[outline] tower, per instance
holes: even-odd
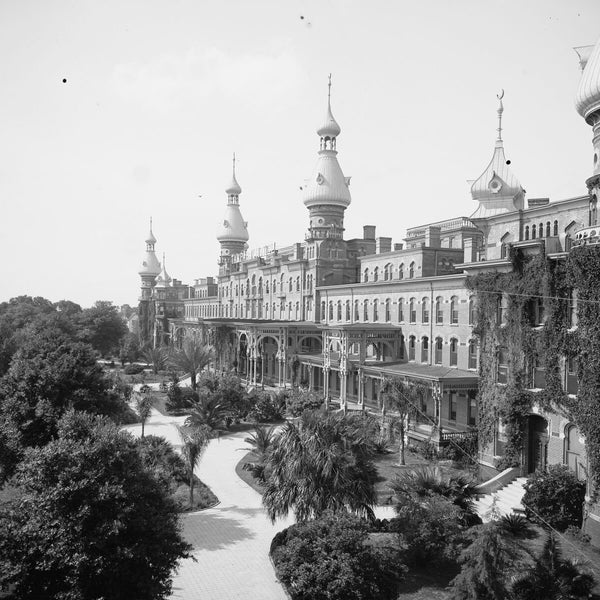
[[[504,152],[502,133],[502,117],[504,109],[502,100],[504,96],[504,90],[498,95],[499,105],[497,112],[498,116],[498,133],[492,158],[486,169],[471,185],[471,193],[473,200],[477,201],[479,205],[475,212],[471,215],[471,219],[480,219],[506,212],[510,212],[523,209],[525,191],[509,167],[510,161],[507,161]]]
[[[594,47],[575,48],[580,57],[580,63],[583,71],[576,96],[575,104],[578,112],[592,128],[593,160],[593,171],[591,176],[585,181],[590,195],[590,220],[589,225],[598,225],[597,208],[597,203],[600,196],[600,39]]]
[[[331,113],[331,76],[330,74],[328,88],[328,101],[326,114],[323,123],[317,130],[320,140],[320,146],[317,163],[312,177],[305,182],[303,202],[309,211],[309,230],[307,239],[342,239],[344,229],[343,224],[344,212],[351,202],[351,197],[349,189],[350,177],[345,177],[337,160],[337,138],[342,130]]]
[[[241,188],[236,179],[235,168],[235,153],[233,156],[233,167],[232,180],[226,190],[225,189],[228,199],[224,219],[216,237],[221,246],[220,255],[218,263],[220,268],[219,271],[220,275],[228,274],[231,263],[231,257],[236,254],[244,251],[247,247],[247,242],[249,238],[247,227],[247,222],[245,222],[240,211],[239,204],[239,196],[242,192]]]
[[[160,265],[155,253],[155,244],[157,240],[153,234],[152,227],[152,218],[150,218],[150,229],[147,239],[145,240],[146,246],[145,256],[139,274],[141,278],[141,294],[139,300],[144,301],[150,300],[155,281],[161,270]]]

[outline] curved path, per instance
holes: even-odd
[[[274,526],[266,516],[261,503],[261,496],[241,480],[235,472],[235,467],[249,447],[243,442],[248,432],[240,432],[211,440],[195,472],[203,482],[209,486],[221,502],[217,507],[183,515],[181,519],[184,537],[193,547],[192,553],[195,560],[189,559],[182,561],[173,580],[172,600],[286,600],[286,596],[276,577],[268,556],[269,547],[274,534],[293,523],[293,518],[277,521]],[[154,409],[145,426],[145,433],[163,436],[177,448],[181,449],[181,441],[176,426],[184,421],[185,417],[165,416]],[[380,518],[391,515],[390,507],[377,507],[376,512]],[[141,435],[141,424],[126,427],[135,435]]]

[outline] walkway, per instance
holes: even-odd
[[[235,472],[235,466],[244,455],[247,447],[243,440],[249,433],[241,432],[211,440],[195,472],[220,500],[219,506],[202,511],[182,514],[182,528],[185,539],[193,546],[192,554],[196,561],[189,559],[182,561],[173,581],[172,600],[287,600],[282,587],[277,581],[268,556],[269,547],[274,534],[294,522],[291,517],[272,526],[262,507],[260,495],[241,480]],[[178,449],[182,447],[176,425],[184,421],[185,417],[165,416],[154,409],[145,426],[145,433],[163,436]],[[380,518],[392,516],[390,507],[377,507],[376,512]],[[133,425],[126,428],[136,435],[140,435],[142,425]]]

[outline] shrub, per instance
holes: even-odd
[[[537,472],[529,478],[524,487],[526,492],[522,502],[525,507],[527,517],[545,527],[549,526],[563,532],[570,525],[580,528],[583,517],[583,505],[585,494],[585,483],[581,481],[564,465],[551,465],[547,472]]]
[[[123,372],[128,375],[136,375],[142,373],[144,370],[144,366],[136,364],[130,364],[123,369]]]
[[[248,413],[248,419],[255,422],[272,422],[282,420],[284,405],[278,397],[272,394],[265,392],[254,393],[248,397],[252,407]]]
[[[191,409],[198,400],[198,394],[190,388],[180,388],[178,377],[171,375],[171,381],[168,386],[167,395],[166,407],[169,412],[176,412]]]
[[[406,569],[400,561],[400,550],[396,547],[374,547],[368,544],[370,527],[366,521],[350,514],[337,512],[326,514],[317,520],[295,525],[276,535],[271,546],[272,556],[278,576],[296,600],[368,600],[375,598],[383,600],[396,598],[398,585]]]
[[[289,397],[285,400],[287,413],[294,417],[298,417],[306,410],[314,410],[318,409],[322,406],[324,401],[322,397],[313,392],[297,389],[295,389]]]

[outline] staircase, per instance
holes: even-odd
[[[523,486],[528,479],[524,477],[519,477],[493,493],[481,496],[475,503],[475,508],[477,513],[484,522],[492,520],[491,510],[495,500],[495,504],[494,508],[497,512],[498,516],[502,516],[514,513],[520,513],[525,510],[521,502],[525,492]]]

